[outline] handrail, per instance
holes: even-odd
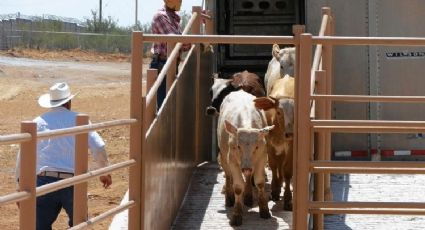
[[[321,126],[319,125],[328,126],[381,126],[394,127],[401,126],[409,126],[407,127],[424,126],[425,128],[425,121],[404,121],[390,120],[392,121],[386,120],[311,120],[311,125],[314,126]]]
[[[371,45],[392,46],[425,46],[425,38],[415,37],[359,37],[337,36],[312,36],[312,40],[313,44],[332,45],[336,46],[337,45]]]
[[[109,121],[93,124],[91,124],[62,129],[39,132],[37,135],[38,139],[46,139],[54,137],[66,136],[68,135],[85,133],[96,130],[108,128],[116,126],[129,125],[137,123],[137,119],[120,119],[122,120]]]
[[[132,200],[131,200],[127,202],[109,210],[101,214],[86,221],[72,227],[70,230],[83,229],[100,221],[106,218],[121,212],[125,210],[129,209],[135,206],[137,204]]]
[[[0,136],[0,145],[3,145],[20,143],[28,141],[30,141],[32,137],[29,133],[21,133],[17,134],[5,135]]]
[[[175,59],[179,53],[181,48],[184,41],[180,39],[175,39],[174,41],[168,41],[164,39],[160,39],[155,41],[153,40],[149,40],[149,35],[144,35],[144,41],[151,42],[177,42],[177,43],[171,53],[161,71],[158,75],[157,78],[152,86],[146,96],[146,106],[149,107],[158,89],[165,77],[173,61],[170,61]],[[191,28],[198,14],[196,13],[197,12],[193,13],[189,21],[181,35],[173,35],[178,38],[182,36],[187,34]],[[150,36],[157,37],[162,37],[163,35],[152,35]],[[173,36],[171,35],[164,35],[166,36]]]
[[[186,43],[202,43],[225,44],[276,44],[274,43],[283,44],[288,44],[295,45],[297,44],[293,36],[260,36],[238,35],[177,35],[169,34],[165,35],[163,34],[159,35],[155,34],[144,34],[144,42],[176,42],[180,41]]]
[[[317,44],[315,51],[312,68],[312,76],[315,76],[315,71],[318,70],[319,70],[319,66],[322,54],[322,44]],[[326,27],[328,23],[329,16],[325,14],[326,15],[323,15],[322,21],[319,33],[319,36],[323,36],[325,35]],[[311,80],[314,82],[315,78]],[[312,88],[312,93],[314,89],[314,88]],[[312,86],[314,87],[314,85]]]
[[[10,204],[8,203],[18,202],[27,199],[31,197],[31,193],[24,191],[19,191],[21,192],[16,192],[2,196],[0,198],[0,206],[3,205]]]
[[[115,164],[102,168],[85,173],[80,175],[65,179],[52,183],[47,184],[36,188],[36,195],[39,196],[64,188],[77,184],[84,182],[92,178],[103,175],[116,170],[134,165],[135,165],[136,161],[132,159],[126,161]]]
[[[110,121],[100,122],[102,123],[91,124],[62,129],[39,132],[37,135],[37,139],[46,139],[56,137],[67,136],[69,135],[85,133],[101,129],[110,128],[116,126],[129,125],[134,124],[138,121],[135,119],[119,119],[121,120]],[[32,139],[31,135],[27,133],[16,134],[6,135],[0,136],[0,145],[9,144],[20,143],[28,141]]]
[[[311,99],[316,100],[328,100],[335,101],[358,102],[380,102],[401,103],[424,103],[425,101],[425,96],[391,96],[369,95],[331,95],[317,94],[313,94],[315,95],[311,95]]]

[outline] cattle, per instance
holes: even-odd
[[[277,79],[272,87],[268,97],[254,99],[256,108],[265,110],[268,125],[274,125],[274,129],[270,131],[269,135],[267,137],[267,143],[268,163],[272,173],[272,189],[271,196],[274,201],[279,200],[283,179],[285,180],[284,201],[284,210],[292,210],[292,194],[290,188],[290,184],[293,173],[293,134],[294,112],[294,78],[286,74],[284,78]]]
[[[238,89],[242,89],[247,92],[257,97],[265,96],[265,90],[262,81],[259,76],[254,73],[249,72],[245,70],[246,71],[234,73],[230,79],[217,78],[219,77],[216,74],[213,78],[214,81],[210,91],[211,101],[211,105],[207,107],[206,112],[207,115],[218,115],[220,110],[220,106],[223,100],[230,92],[237,91]]]
[[[264,79],[265,86],[267,94],[271,91],[271,88],[275,80],[282,78],[287,74],[290,76],[294,76],[295,63],[296,59],[295,48],[293,47],[288,47],[281,50],[278,44],[274,44],[272,50],[272,58],[268,65],[268,67]]]
[[[238,226],[242,224],[242,216],[243,210],[242,201],[252,203],[251,179],[253,175],[253,181],[258,191],[258,202],[260,213],[260,217],[266,219],[271,217],[266,198],[264,169],[267,161],[266,144],[266,136],[273,126],[267,126],[267,124],[264,112],[256,109],[253,102],[256,97],[242,90],[238,90],[225,97],[221,106],[217,129],[217,136],[220,153],[219,152],[220,163],[225,173],[225,203],[227,207],[234,206],[230,222],[231,226]]]

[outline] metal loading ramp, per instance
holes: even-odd
[[[259,218],[258,207],[255,203],[253,208],[244,207],[243,224],[237,228],[229,225],[230,215],[233,208],[226,208],[224,202],[225,198],[221,191],[224,184],[223,172],[216,163],[206,163],[197,168],[191,178],[191,182],[182,205],[171,229],[175,230],[192,229],[256,229],[261,230],[292,229],[292,212],[283,211],[282,200],[276,202],[272,201],[268,202],[272,218],[267,220]],[[412,202],[425,202],[423,194],[425,190],[425,175],[386,175],[376,174],[372,175],[358,174],[332,174],[331,181],[334,201],[374,201],[397,202],[405,201]],[[367,215],[342,214],[338,215],[325,215],[324,229],[335,230],[343,230],[384,229],[388,230],[403,229],[415,230],[423,229],[425,225],[425,217],[419,216],[391,215]],[[266,185],[266,190],[270,195],[270,180]],[[271,171],[267,170],[268,178],[271,178]]]
[[[216,163],[206,163],[197,168],[192,176],[190,185],[186,194],[184,201],[174,222],[171,229],[175,230],[192,229],[256,229],[260,230],[285,229],[291,229],[292,221],[292,212],[283,210],[283,199],[278,202],[269,201],[268,204],[272,216],[269,220],[260,218],[256,197],[256,191],[254,188],[254,204],[252,208],[244,207],[243,220],[243,224],[238,227],[234,227],[230,226],[229,222],[233,207],[229,208],[225,207],[225,198],[221,191],[225,182],[225,178],[223,176],[223,172]],[[271,171],[267,170],[269,180],[266,184],[266,190],[269,195],[271,191],[270,181],[271,177]]]

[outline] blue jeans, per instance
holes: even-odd
[[[158,89],[157,94],[157,111],[159,110],[166,96],[166,76],[161,83]],[[159,70],[158,71],[158,75],[160,73],[162,69],[166,62],[166,60],[161,60],[157,58],[153,58],[150,65],[150,68]]]
[[[62,208],[64,208],[69,218],[69,222],[68,223],[71,228],[73,225],[73,186],[71,186],[36,198],[36,230],[52,230],[52,225],[57,218]],[[43,176],[37,176],[37,187],[47,184],[55,182],[61,180],[61,179],[53,177]]]

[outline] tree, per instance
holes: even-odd
[[[117,26],[117,22],[110,16],[108,16],[105,20],[105,18],[101,21],[98,19],[96,10],[91,10],[92,18],[90,19],[86,19],[87,29],[87,31],[91,32],[100,33],[107,33],[116,32],[120,29]]]

